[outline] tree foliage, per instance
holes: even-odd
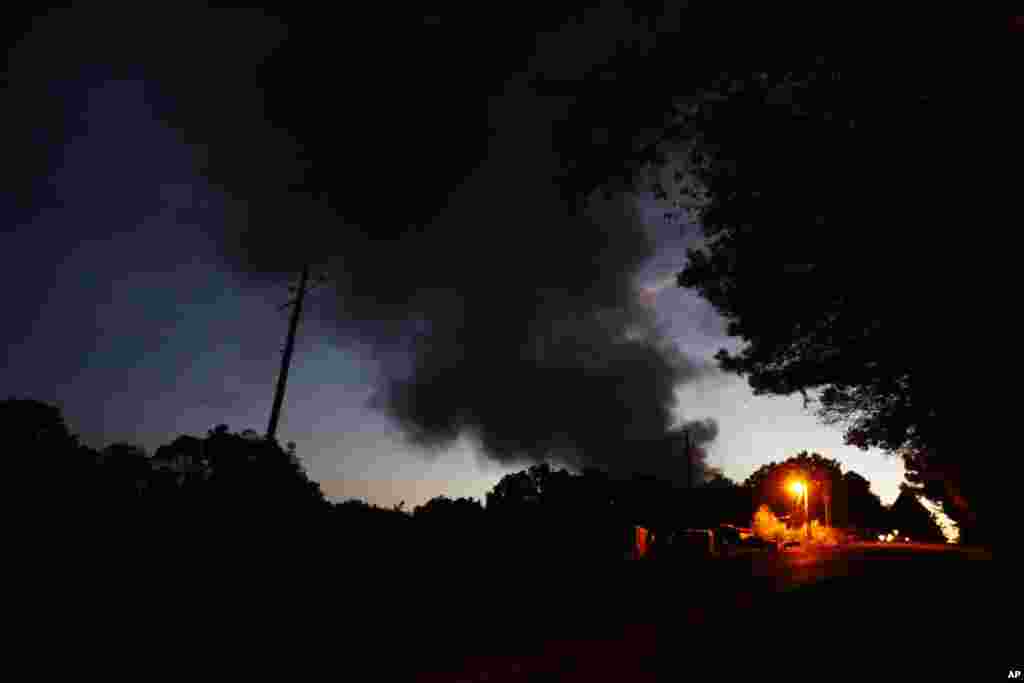
[[[836,518],[841,520],[845,514],[847,525],[868,532],[881,531],[887,526],[886,509],[878,495],[873,492],[867,479],[853,471],[847,471],[843,476],[846,495],[845,500],[846,509],[837,509]]]
[[[317,551],[325,559],[333,557],[349,562],[399,561],[407,557],[515,561],[530,559],[585,561],[621,558],[631,542],[634,525],[642,526],[667,539],[676,530],[749,524],[755,500],[773,515],[770,505],[787,510],[783,484],[795,475],[811,480],[814,491],[831,491],[838,501],[849,492],[851,520],[881,507],[865,480],[852,472],[842,475],[837,462],[806,452],[777,465],[764,465],[740,487],[717,471],[701,486],[689,489],[648,475],[620,479],[594,467],[575,472],[542,464],[504,475],[486,495],[486,508],[476,499],[438,496],[405,513],[404,503],[387,509],[358,500],[328,504],[317,484],[309,479],[292,446],[287,450],[250,432],[233,433],[227,425],[217,425],[203,437],[181,435],[152,454],[131,443],[116,442],[98,451],[80,445],[56,408],[39,402],[11,400],[0,405],[11,442],[18,445],[21,463],[33,463],[38,475],[48,468],[58,481],[59,498],[52,503],[37,491],[27,490],[26,502],[59,514],[53,518],[67,530],[76,530],[83,543],[111,541],[107,548],[138,549],[143,541],[153,547],[234,554],[262,553],[264,561],[312,551],[315,539],[335,538]],[[900,503],[906,529],[925,529],[926,511],[912,507],[913,500]],[[812,515],[819,515],[820,499],[812,494]]]
[[[203,438],[183,436],[158,449],[151,458],[142,447],[118,441],[97,451],[79,444],[77,436],[71,434],[58,407],[32,400],[10,399],[0,403],[0,415],[19,465],[35,478],[25,480],[47,482],[50,496],[37,489],[24,489],[25,503],[48,513],[47,519],[77,542],[112,541],[120,549],[142,542],[171,549],[183,543],[210,549],[246,542],[250,547],[275,540],[283,544],[309,537],[327,505],[318,485],[309,478],[294,452],[286,452],[277,443],[230,432],[226,424],[215,427]]]
[[[762,504],[758,508],[754,515],[752,526],[754,533],[763,540],[778,543],[785,539],[786,527],[784,523],[778,519],[767,504]]]
[[[974,346],[955,312],[981,261],[964,256],[961,234],[966,220],[976,219],[1001,187],[984,154],[1002,146],[1003,105],[1016,38],[997,20],[984,25],[940,13],[861,24],[847,16],[842,30],[859,24],[873,37],[871,51],[832,35],[816,44],[750,20],[748,32],[731,19],[695,6],[683,18],[702,30],[686,42],[669,39],[627,50],[573,88],[577,96],[555,145],[566,158],[565,191],[586,198],[596,188],[648,191],[670,217],[685,208],[702,227],[704,240],[691,254],[679,282],[710,301],[742,348],[717,355],[722,368],[747,377],[756,394],[802,394],[826,423],[844,427],[848,443],[902,455],[911,482],[959,522],[966,538],[992,540],[991,477],[983,476],[962,423],[972,415],[965,350]],[[948,49],[948,35],[968,36],[979,30],[986,32],[970,55]],[[915,50],[905,50],[905,35],[915,35]],[[663,88],[629,87],[650,82],[665,83]],[[722,49],[743,43],[744,50]]]
[[[811,519],[825,522],[827,514],[831,516],[831,526],[835,528],[851,527],[865,531],[879,529],[885,526],[885,509],[880,499],[870,489],[870,484],[865,478],[853,471],[843,472],[838,461],[805,451],[779,463],[771,462],[760,467],[743,484],[751,490],[754,503],[768,508],[774,514],[791,521],[791,526],[803,525],[805,516],[804,507],[790,486],[798,481],[810,484],[808,511]]]
[[[29,509],[45,511],[53,506],[53,501],[59,501],[60,506],[71,508],[87,504],[92,494],[90,490],[99,453],[79,443],[79,438],[71,433],[59,407],[35,400],[11,397],[0,402],[0,422],[3,426],[8,458],[9,472],[13,481],[34,482],[34,486],[14,486],[10,493]]]
[[[897,498],[889,509],[889,523],[893,530],[898,531],[898,538],[908,537],[913,541],[921,542],[942,543],[946,542],[946,538],[933,513],[926,509],[918,499],[917,494],[909,486],[903,486]]]
[[[812,518],[824,515],[824,504],[826,495],[834,496],[841,493],[842,472],[838,462],[815,453],[811,454],[805,451],[780,463],[771,462],[762,466],[748,477],[743,485],[754,490],[756,499],[762,504],[767,504],[778,516],[791,514],[802,523],[803,517],[802,505],[797,509],[793,492],[790,487],[794,481],[810,482],[810,511]]]
[[[954,218],[932,195],[945,182],[950,164],[935,136],[958,125],[959,102],[931,79],[896,81],[852,70],[840,60],[821,60],[821,67],[796,77],[749,80],[723,101],[698,114],[700,161],[693,167],[709,199],[701,217],[706,240],[701,248],[692,250],[679,284],[695,289],[728,320],[728,332],[745,343],[740,352],[719,351],[721,368],[747,377],[755,394],[815,394],[817,414],[827,423],[846,426],[846,442],[865,449],[875,447],[902,455],[918,481],[949,482],[927,488],[954,518],[978,512],[986,496],[979,492],[957,417],[968,412],[963,387],[950,380],[951,362],[961,351],[947,314],[948,302],[958,299],[961,283],[940,273],[940,264],[956,261],[957,241],[931,237]],[[858,197],[868,178],[899,198],[880,211]]]
[[[432,498],[422,505],[414,507],[413,515],[417,521],[431,524],[438,523],[468,523],[480,518],[484,514],[484,509],[481,503],[473,498],[461,498],[453,499],[444,495]]]

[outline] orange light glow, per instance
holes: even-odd
[[[790,484],[790,488],[793,493],[798,496],[802,495],[804,490],[804,486],[802,482],[798,481],[795,481]]]

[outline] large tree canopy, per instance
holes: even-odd
[[[1003,111],[1006,25],[990,24],[991,40],[967,54],[950,48],[951,35],[971,39],[975,26],[949,32],[949,24],[931,17],[915,24],[889,21],[861,26],[872,36],[871,48],[844,49],[842,41],[815,45],[787,39],[727,54],[713,48],[715,41],[662,42],[654,53],[624,57],[605,70],[614,84],[662,79],[673,85],[657,94],[626,98],[606,95],[576,101],[575,109],[595,111],[565,124],[584,123],[562,151],[590,172],[573,174],[575,192],[612,181],[651,181],[656,199],[692,209],[704,229],[704,242],[692,252],[678,282],[705,297],[728,322],[728,333],[744,343],[738,352],[719,352],[721,367],[746,377],[756,394],[804,395],[825,422],[845,426],[848,443],[900,453],[908,463],[908,478],[959,522],[972,527],[971,540],[984,540],[986,482],[970,459],[963,421],[974,400],[961,369],[975,364],[966,354],[971,333],[954,316],[978,262],[964,253],[967,219],[978,219],[997,186],[986,160]],[[595,133],[618,144],[588,144],[588,133]],[[723,45],[736,42],[717,30],[705,30]]]
[[[753,505],[767,504],[776,515],[792,514],[795,521],[802,524],[804,515],[802,503],[798,505],[791,486],[795,482],[802,482],[810,485],[809,510],[811,518],[825,521],[826,496],[831,504],[834,497],[844,498],[843,475],[838,461],[804,451],[779,463],[771,462],[762,466],[748,477],[743,485],[752,491]]]
[[[962,95],[929,71],[883,75],[850,68],[841,60],[819,59],[819,68],[797,77],[755,78],[737,84],[726,99],[699,108],[693,170],[708,199],[701,212],[706,244],[692,251],[678,282],[699,292],[728,320],[728,333],[746,342],[739,352],[720,351],[717,357],[723,368],[747,377],[756,394],[816,393],[818,415],[827,423],[845,425],[847,443],[899,453],[916,468],[911,479],[924,484],[954,519],[980,524],[985,497],[969,463],[960,418],[971,408],[957,369],[974,363],[964,356],[963,329],[951,323],[950,309],[962,298],[963,277],[950,277],[949,264],[963,263],[962,215],[936,197],[938,189],[956,185],[965,160],[940,141],[977,119],[965,115]]]

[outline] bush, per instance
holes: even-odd
[[[785,524],[776,518],[774,514],[767,505],[761,505],[755,514],[753,522],[753,528],[754,534],[763,540],[777,543],[788,539],[786,538],[787,530]]]
[[[767,505],[761,505],[754,517],[753,528],[755,535],[765,541],[778,543],[789,542],[795,542],[804,543],[808,542],[805,528],[802,526],[789,528],[775,516]],[[821,525],[818,520],[812,520],[810,530],[811,534],[810,543],[817,545],[827,545],[838,544],[841,539],[841,532],[837,529]]]
[[[840,543],[841,539],[841,532],[835,528],[822,525],[816,520],[812,520],[811,525],[811,542],[820,545],[834,545]]]

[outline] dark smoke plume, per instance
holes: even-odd
[[[247,223],[240,234],[247,273],[289,275],[303,261],[313,260],[338,286],[338,299],[318,311],[337,320],[344,333],[392,350],[384,365],[386,380],[376,400],[416,445],[429,449],[446,447],[463,434],[473,438],[491,458],[508,463],[552,461],[578,466],[595,465],[620,473],[645,472],[678,479],[687,478],[679,434],[671,431],[675,387],[700,375],[702,368],[683,356],[662,336],[647,308],[639,304],[633,278],[655,249],[628,199],[620,196],[575,214],[559,194],[555,181],[560,166],[551,151],[550,124],[560,113],[559,105],[510,86],[508,93],[491,101],[490,122],[495,131],[482,164],[450,196],[448,206],[427,224],[397,235],[377,235],[375,223],[389,220],[386,207],[375,221],[360,226],[297,226],[287,231],[288,239],[311,248],[282,253],[280,227]],[[716,436],[714,423],[693,424],[694,447],[705,446]]]
[[[311,312],[332,324],[340,339],[367,342],[377,353],[385,373],[375,404],[392,416],[412,442],[427,449],[445,447],[461,435],[474,439],[488,456],[504,463],[551,461],[578,467],[596,465],[617,473],[647,472],[674,479],[686,476],[679,426],[673,424],[674,389],[706,370],[673,347],[638,300],[634,277],[655,248],[627,196],[618,195],[578,211],[565,201],[558,184],[566,168],[551,133],[568,115],[571,97],[541,97],[525,84],[545,69],[585,69],[587,48],[600,59],[619,38],[608,27],[621,24],[613,13],[583,42],[533,41],[534,25],[499,31],[467,30],[480,16],[463,22],[392,16],[326,23],[218,13],[172,20],[192,37],[187,50],[176,50],[163,38],[169,25],[149,17],[153,41],[136,37],[126,44],[166,118],[198,152],[207,179],[226,196],[216,237],[227,263],[256,282],[290,282],[305,264],[329,275],[336,296],[313,299]],[[689,423],[698,468],[718,429],[712,421]],[[111,60],[118,42],[110,36],[101,58]],[[81,20],[66,26],[69,43],[81,32]],[[571,47],[573,63],[557,63]]]

